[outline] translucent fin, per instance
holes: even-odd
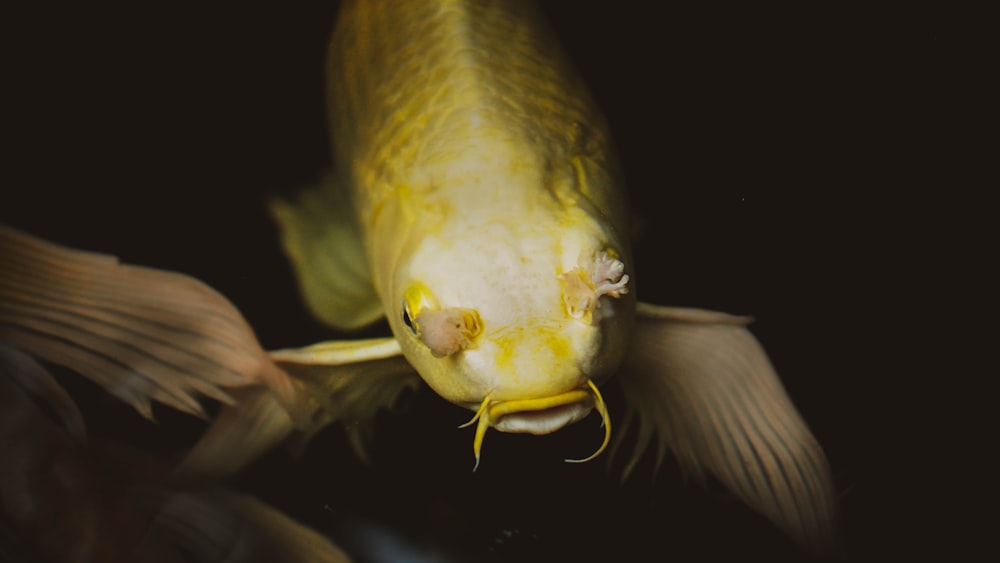
[[[86,443],[86,428],[84,420],[75,402],[58,382],[53,375],[33,358],[0,341],[0,373],[5,373],[20,385],[21,389],[50,408],[68,433],[80,446]]]
[[[299,405],[295,421],[266,387],[254,386],[232,391],[235,404],[223,406],[207,431],[176,468],[174,478],[181,481],[202,481],[222,478],[238,471],[274,447],[290,438],[289,445],[296,454],[300,453],[315,434],[329,424],[342,421],[355,453],[367,462],[366,446],[378,410],[392,406],[401,391],[416,384],[419,378],[402,357],[398,342],[391,338],[324,342],[297,349],[272,351],[269,355],[291,374],[298,389]]]
[[[74,439],[35,403],[19,382],[35,377],[46,369],[20,350],[2,344],[0,348],[0,497],[0,561],[56,561],[60,562],[133,561],[132,551],[144,532],[147,515],[129,497],[128,484],[150,476],[140,470],[127,475],[112,460],[101,457],[106,448],[93,446],[100,440],[92,439],[85,445]],[[144,469],[156,463],[152,455],[143,452],[141,463],[133,466]],[[174,563],[173,559],[142,559],[151,563]]]
[[[384,311],[373,286],[358,230],[355,224],[352,207],[346,191],[337,186],[332,178],[328,178],[322,186],[302,192],[294,203],[276,199],[271,202],[271,212],[279,227],[284,249],[293,266],[302,296],[313,315],[322,323],[344,330],[360,328],[382,318]]]
[[[27,378],[17,370],[27,369],[33,376],[45,368],[24,353],[8,346],[0,346],[0,501],[0,561],[141,561],[150,563],[231,562],[235,563],[306,562],[349,562],[345,554],[325,538],[255,499],[219,490],[176,492],[159,489],[161,475],[149,453],[120,449],[110,458],[106,448],[84,447],[72,440],[40,409],[17,382]]]
[[[285,440],[295,428],[292,418],[265,386],[252,386],[232,391],[235,404],[223,406],[207,430],[174,470],[172,479],[178,482],[203,482],[221,479],[239,471]],[[307,414],[301,419],[308,420]]]
[[[235,404],[223,407],[209,429],[181,462],[173,476],[180,481],[202,481],[222,478],[239,470],[270,449],[287,440],[294,453],[300,453],[315,434],[330,424],[342,423],[354,450],[360,459],[368,461],[367,449],[377,412],[393,405],[402,391],[417,386],[420,378],[402,356],[397,343],[390,338],[325,342],[300,349],[281,350],[271,353],[282,368],[292,375],[299,389],[300,405],[296,422],[264,387],[250,387],[233,391]]]
[[[148,418],[152,418],[151,401],[155,400],[182,411],[204,417],[198,396],[206,396],[228,404],[234,401],[226,389],[265,384],[285,408],[295,413],[295,392],[287,376],[267,357],[244,319],[228,300],[198,280],[181,274],[121,264],[114,257],[64,248],[0,225],[0,339],[40,359],[66,367],[92,380]]]
[[[21,561],[49,560],[58,561],[98,561],[97,552],[100,547],[97,537],[104,523],[95,496],[97,478],[85,460],[81,444],[72,440],[31,399],[23,387],[15,382],[34,376],[44,368],[24,353],[8,346],[0,346],[0,473],[0,555],[2,560]],[[111,547],[106,545],[102,555],[109,555]],[[17,373],[25,368],[28,373]]]
[[[303,350],[327,349],[336,351],[318,360],[303,354],[296,359],[292,351],[284,350],[275,354],[280,366],[301,382],[314,402],[311,408],[312,418],[295,440],[292,448],[301,451],[316,433],[329,424],[338,423],[343,425],[355,453],[363,462],[369,462],[368,445],[371,441],[375,418],[379,410],[393,407],[403,391],[416,388],[421,382],[419,375],[402,355],[393,338],[367,340],[364,350],[351,343],[322,343]]]
[[[174,560],[192,563],[216,563],[222,561],[233,563],[261,563],[278,561],[290,563],[349,563],[350,558],[325,537],[269,506],[249,496],[220,490],[194,493],[167,493],[154,500],[159,508],[148,533],[137,550],[135,561],[152,561],[169,553]]]
[[[669,447],[683,468],[696,476],[708,471],[741,498],[808,549],[827,553],[833,548],[837,515],[836,500],[830,472],[824,453],[791,402],[760,344],[745,327],[750,319],[694,309],[677,309],[640,304],[637,310],[635,338],[620,376],[629,410],[628,418],[637,416],[640,428],[636,448],[625,470],[626,477],[655,436],[658,464]]]

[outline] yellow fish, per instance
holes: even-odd
[[[764,351],[746,327],[750,319],[714,312],[637,303],[625,196],[607,124],[534,5],[526,1],[344,1],[328,48],[328,96],[336,178],[292,202],[277,201],[271,206],[307,305],[319,320],[339,329],[354,329],[387,317],[393,336],[372,340],[327,342],[304,348],[265,353],[238,312],[221,295],[183,275],[121,265],[108,257],[60,248],[8,229],[0,229],[0,338],[37,357],[74,368],[149,416],[151,399],[200,415],[199,395],[227,404],[177,472],[186,476],[230,473],[296,431],[305,439],[333,420],[367,420],[420,378],[444,399],[470,410],[476,465],[487,430],[541,434],[554,432],[596,411],[603,419],[604,438],[594,456],[609,444],[613,423],[598,389],[609,380],[619,381],[628,402],[627,420],[638,419],[640,437],[625,474],[655,440],[658,460],[670,449],[687,472],[714,475],[742,499],[809,549],[828,550],[835,537],[836,503],[826,457],[787,396]],[[362,456],[362,430],[353,427],[352,441]]]

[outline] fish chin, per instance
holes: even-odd
[[[520,411],[502,415],[498,419],[493,421],[493,427],[501,432],[514,433],[528,433],[538,435],[542,435],[554,432],[568,425],[583,419],[589,414],[593,407],[592,401],[584,401],[537,410]]]

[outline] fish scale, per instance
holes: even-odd
[[[328,88],[335,159],[341,171],[347,171],[362,209],[370,211],[379,199],[406,187],[423,193],[441,186],[433,181],[419,181],[450,166],[467,151],[485,155],[502,154],[550,174],[568,174],[574,181],[550,182],[542,187],[579,192],[564,197],[584,196],[598,209],[615,211],[618,217],[625,216],[622,196],[605,189],[581,191],[588,185],[576,182],[576,172],[571,169],[573,158],[587,158],[590,170],[603,170],[610,184],[618,173],[604,119],[532,2],[443,2],[400,2],[383,9],[377,3],[349,2],[343,6],[328,52]]]

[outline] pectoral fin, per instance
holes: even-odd
[[[629,409],[627,421],[637,417],[640,426],[637,445],[625,470],[626,477],[655,436],[658,464],[669,447],[685,470],[696,476],[709,472],[747,503],[805,546],[816,551],[827,551],[833,544],[836,516],[836,502],[829,468],[824,453],[791,402],[759,342],[747,331],[748,318],[692,309],[665,308],[640,303],[636,316],[636,334],[620,377]]]
[[[371,279],[359,234],[352,215],[352,206],[345,192],[330,179],[324,185],[302,192],[295,203],[275,199],[271,204],[271,212],[278,224],[284,249],[293,266],[302,296],[313,315],[321,322],[339,329],[357,329],[380,319],[384,313]]]
[[[256,385],[267,387],[281,405],[294,413],[297,394],[286,374],[265,354],[243,317],[227,299],[196,279],[181,274],[122,264],[111,256],[65,248],[0,225],[0,339],[44,361],[63,366],[85,376],[130,405],[147,418],[152,418],[151,400],[197,416],[206,417],[198,398],[205,396],[231,405],[231,389]],[[63,401],[55,391],[52,400]]]
[[[292,377],[299,392],[300,406],[295,421],[266,388],[258,386],[234,391],[235,404],[223,407],[210,427],[176,469],[175,478],[183,480],[203,480],[220,478],[235,472],[273,447],[287,440],[294,451],[301,451],[312,437],[327,425],[339,422],[343,424],[356,455],[367,461],[365,443],[370,436],[375,416],[380,409],[391,407],[402,391],[417,385],[420,378],[402,356],[397,342],[391,338],[326,342],[299,349],[273,351],[270,356]]]
[[[379,410],[392,407],[404,390],[416,388],[422,379],[402,355],[397,341],[393,337],[367,340],[323,343],[297,350],[284,350],[271,353],[272,357],[308,389],[316,405],[310,423],[295,440],[297,448],[301,449],[323,427],[336,422],[343,425],[355,454],[363,461],[369,462],[368,449],[374,427],[375,417]]]

